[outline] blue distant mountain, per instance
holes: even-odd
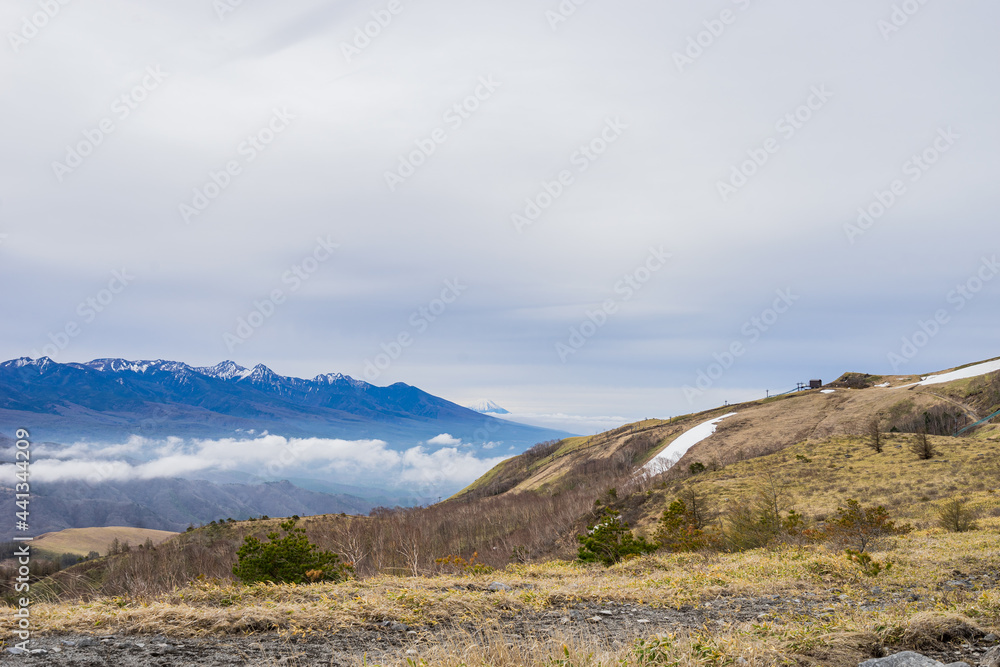
[[[194,367],[175,361],[129,361],[122,359],[99,359],[86,363],[57,363],[45,357],[38,359],[21,358],[0,364],[0,432],[10,435],[15,428],[29,428],[35,439],[59,442],[120,438],[135,434],[151,437],[173,436],[194,438],[243,437],[267,432],[288,437],[311,437],[385,440],[391,447],[404,447],[446,433],[470,444],[501,442],[519,452],[537,442],[565,437],[567,433],[515,423],[484,415],[400,382],[383,388],[337,373],[319,375],[310,380],[280,376],[261,364],[249,370],[228,360],[212,367]]]

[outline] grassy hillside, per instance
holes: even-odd
[[[871,419],[878,419],[884,431],[913,431],[926,422],[925,413],[932,416],[936,432],[951,434],[958,426],[975,422],[1000,408],[1000,373],[936,385],[916,386],[920,376],[876,376],[848,373],[822,391],[813,390],[725,407],[664,421],[647,420],[594,436],[574,438],[552,443],[503,462],[455,497],[475,497],[527,491],[554,492],[577,485],[579,477],[621,474],[642,464],[670,445],[675,438],[694,426],[734,411],[737,415],[720,423],[714,435],[694,447],[678,464],[682,470],[693,462],[721,466],[775,452],[804,442],[821,443],[864,433]],[[964,434],[971,439],[977,436],[975,431]]]
[[[971,507],[982,516],[1000,518],[1000,427],[992,427],[975,438],[930,437],[938,455],[929,460],[921,460],[910,449],[918,438],[909,434],[888,434],[883,453],[872,451],[864,437],[838,437],[819,442],[805,441],[767,456],[735,463],[717,471],[708,471],[650,489],[642,500],[643,513],[636,517],[636,525],[650,529],[667,504],[689,487],[698,490],[720,509],[732,500],[752,498],[763,482],[779,490],[783,507],[798,511],[814,522],[825,522],[851,497],[866,505],[884,505],[893,517],[921,528],[933,527],[942,502],[955,497],[967,499]]]
[[[110,544],[117,538],[121,544],[127,542],[133,546],[144,544],[148,538],[155,546],[176,535],[174,532],[126,527],[100,527],[94,528],[66,529],[62,531],[44,534],[35,539],[32,545],[35,550],[52,555],[68,554],[84,556],[93,551],[106,555]]]

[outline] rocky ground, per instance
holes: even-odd
[[[429,646],[457,635],[473,642],[482,629],[475,627],[410,628],[401,623],[388,620],[378,624],[361,625],[323,635],[292,639],[269,635],[180,639],[158,636],[46,636],[31,641],[31,653],[15,654],[5,650],[0,663],[47,664],[80,666],[163,666],[184,665],[207,666],[252,665],[359,665],[366,656],[368,665],[410,657],[417,659]],[[780,622],[781,617],[807,614],[818,618],[848,604],[864,609],[890,603],[901,595],[875,588],[863,600],[852,600],[834,590],[826,594],[805,594],[796,598],[769,596],[751,598],[721,597],[698,606],[675,609],[652,608],[645,605],[578,603],[540,612],[523,612],[499,616],[497,628],[504,636],[520,639],[595,639],[613,646],[653,634],[724,626],[738,622]],[[993,634],[921,652],[946,664],[962,661],[975,666],[998,641]]]

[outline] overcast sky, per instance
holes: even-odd
[[[519,414],[562,414],[585,431],[627,420],[692,412],[849,371],[921,373],[997,356],[995,255],[998,201],[1000,6],[987,0],[922,4],[914,0],[646,2],[596,0],[412,1],[208,0],[74,2],[10,0],[1,4],[0,132],[0,357],[48,355],[61,362],[106,357],[179,360],[202,366],[228,359],[302,377],[337,371],[382,385],[402,381],[463,404],[487,397]]]

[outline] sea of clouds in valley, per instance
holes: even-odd
[[[154,439],[133,435],[125,443],[101,443],[79,442],[70,445],[36,444],[32,452],[31,477],[34,482],[49,483],[81,480],[94,484],[158,478],[179,478],[198,479],[223,473],[241,473],[263,481],[307,478],[336,484],[371,485],[382,488],[399,487],[419,488],[426,492],[448,493],[460,489],[480,476],[506,457],[502,456],[481,457],[464,442],[448,434],[442,434],[401,451],[391,449],[384,441],[311,438],[291,438],[265,433],[248,438],[184,439],[173,437]],[[15,472],[13,464],[0,466],[0,474],[13,480]],[[482,448],[487,450],[500,443],[488,443]],[[13,451],[8,451],[8,460],[13,460]]]

